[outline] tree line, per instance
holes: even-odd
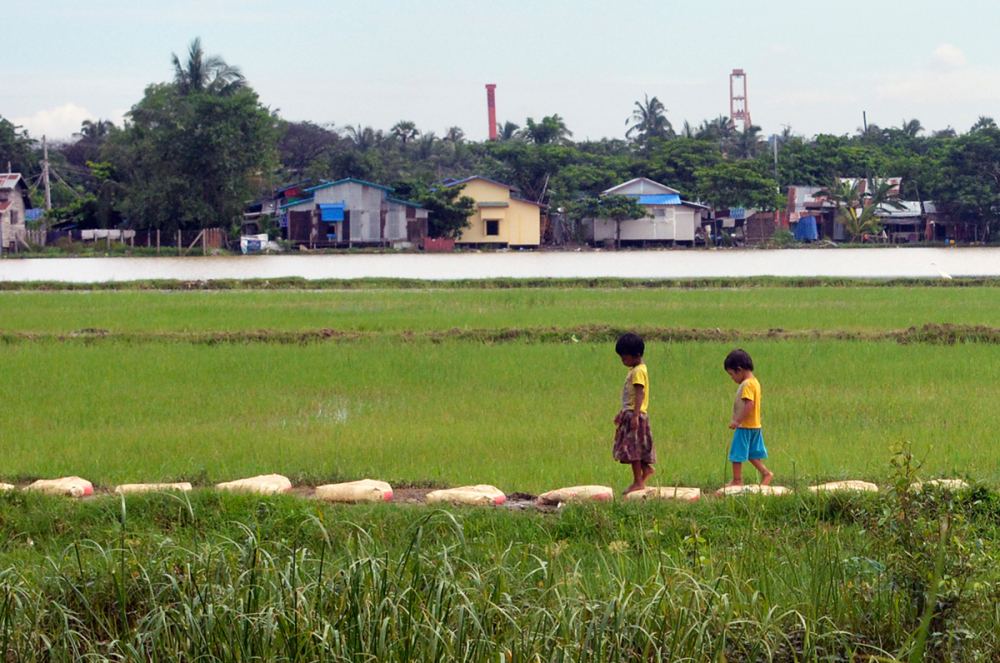
[[[918,120],[903,120],[898,127],[884,128],[870,124],[851,135],[799,136],[787,128],[779,135],[765,137],[757,125],[740,131],[725,115],[675,129],[662,102],[655,96],[636,101],[626,120],[626,138],[577,141],[559,114],[499,124],[497,141],[469,141],[458,126],[439,136],[403,119],[389,129],[287,121],[263,105],[240,71],[217,56],[208,57],[196,38],[184,58],[173,55],[174,80],[150,85],[120,127],[103,120],[84,122],[78,135],[50,150],[50,162],[62,178],[53,187],[54,218],[75,220],[81,228],[128,226],[169,231],[213,227],[238,228],[246,203],[286,184],[352,177],[394,187],[396,196],[440,208],[442,220],[456,201],[440,198],[433,182],[476,174],[517,186],[525,199],[569,209],[628,179],[644,176],[678,189],[683,197],[719,208],[740,207],[771,210],[784,208],[786,185],[810,185],[836,189],[835,178],[902,178],[901,200],[933,201],[957,219],[978,223],[982,235],[994,239],[1000,224],[1000,130],[992,119],[983,116],[967,131],[926,132]],[[0,162],[36,181],[41,168],[39,141],[0,117]]]

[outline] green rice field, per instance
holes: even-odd
[[[10,291],[0,293],[0,478],[11,483],[75,474],[94,481],[99,495],[79,501],[14,491],[0,495],[0,648],[7,660],[28,661],[537,661],[994,661],[1000,659],[999,456],[995,451],[1000,415],[993,389],[1000,360],[1000,299],[996,287],[805,287],[398,289],[301,291]],[[210,489],[214,482],[275,471],[307,485],[371,477],[409,488],[492,483],[511,495],[591,482],[624,489],[631,472],[611,459],[612,425],[625,372],[613,348],[619,330],[646,332],[653,433],[659,457],[654,483],[703,487],[707,495],[694,504],[617,502],[542,510],[431,508],[412,504],[328,505],[294,495],[271,497],[222,494]],[[763,390],[763,426],[776,483],[796,489],[789,498],[717,498],[709,493],[730,478],[726,458],[734,385],[721,366],[727,352],[738,345],[751,352]],[[118,498],[107,491],[119,482],[191,480],[195,492]],[[883,488],[878,495],[813,495],[804,488],[814,482],[849,478],[873,481]],[[937,477],[962,478],[973,486],[955,493],[907,490],[912,481]]]

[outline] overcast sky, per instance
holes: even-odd
[[[171,54],[184,56],[192,39],[200,36],[205,50],[240,68],[265,104],[289,120],[389,128],[398,120],[413,120],[421,130],[443,134],[448,127],[459,125],[470,139],[483,140],[487,134],[485,83],[497,83],[498,119],[523,125],[526,118],[560,113],[576,139],[622,138],[636,99],[658,96],[675,128],[729,113],[729,72],[735,67],[747,71],[749,110],[766,135],[779,132],[786,123],[799,135],[855,133],[866,110],[868,122],[890,127],[917,117],[929,131],[952,127],[963,133],[983,114],[1000,119],[1000,2],[981,0],[833,0],[665,0],[642,2],[571,0],[438,1],[300,0],[294,4],[248,0],[49,0],[5,3],[0,73],[0,116],[26,127],[33,136],[68,137],[84,119],[111,119],[119,124],[148,84],[172,79]]]

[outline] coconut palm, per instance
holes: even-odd
[[[633,124],[626,133],[626,138],[630,138],[634,133],[637,137],[637,142],[645,143],[652,138],[666,139],[675,137],[674,129],[666,116],[666,110],[663,104],[654,96],[651,100],[646,94],[644,102],[636,101],[632,117],[626,121],[626,125]]]
[[[364,153],[381,145],[385,139],[384,135],[381,130],[376,131],[370,126],[363,128],[359,125],[355,126],[347,126],[346,131],[347,135],[357,150]]]
[[[447,130],[443,140],[454,143],[460,143],[464,141],[465,137],[464,131],[460,127],[454,126]]]
[[[996,129],[997,125],[993,118],[986,116],[980,116],[976,122],[970,129],[970,133],[989,128]]]
[[[863,189],[861,185],[865,180],[842,180],[835,178],[831,184],[816,193],[816,197],[825,197],[836,204],[838,220],[842,221],[854,240],[864,235],[876,235],[882,231],[881,221],[876,214],[880,208],[891,207],[895,209],[905,208],[898,200],[898,191],[894,191],[894,186],[888,179],[870,178]]]
[[[924,128],[918,119],[914,119],[907,121],[904,117],[900,129],[903,133],[912,138],[915,138]]]
[[[187,63],[183,65],[176,54],[171,55],[175,71],[174,83],[179,93],[183,96],[194,93],[204,92],[220,96],[228,96],[246,87],[246,80],[237,67],[228,65],[220,56],[205,57],[199,38],[195,38],[190,45]]]
[[[519,137],[520,126],[515,123],[507,121],[501,126],[498,122],[497,127],[498,141],[504,141],[511,140]]]
[[[561,143],[568,137],[572,136],[572,132],[568,130],[564,120],[557,114],[544,117],[542,121],[536,124],[531,117],[527,118],[524,132],[528,139],[535,144],[546,144]]]
[[[413,121],[399,121],[392,127],[391,132],[394,137],[401,141],[404,146],[410,141],[418,137],[420,133]]]

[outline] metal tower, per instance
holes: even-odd
[[[746,75],[742,69],[734,69],[730,75],[730,99],[731,110],[730,117],[733,124],[738,120],[742,120],[744,132],[752,124],[747,99],[747,86]],[[742,86],[742,91],[739,91],[739,86]]]

